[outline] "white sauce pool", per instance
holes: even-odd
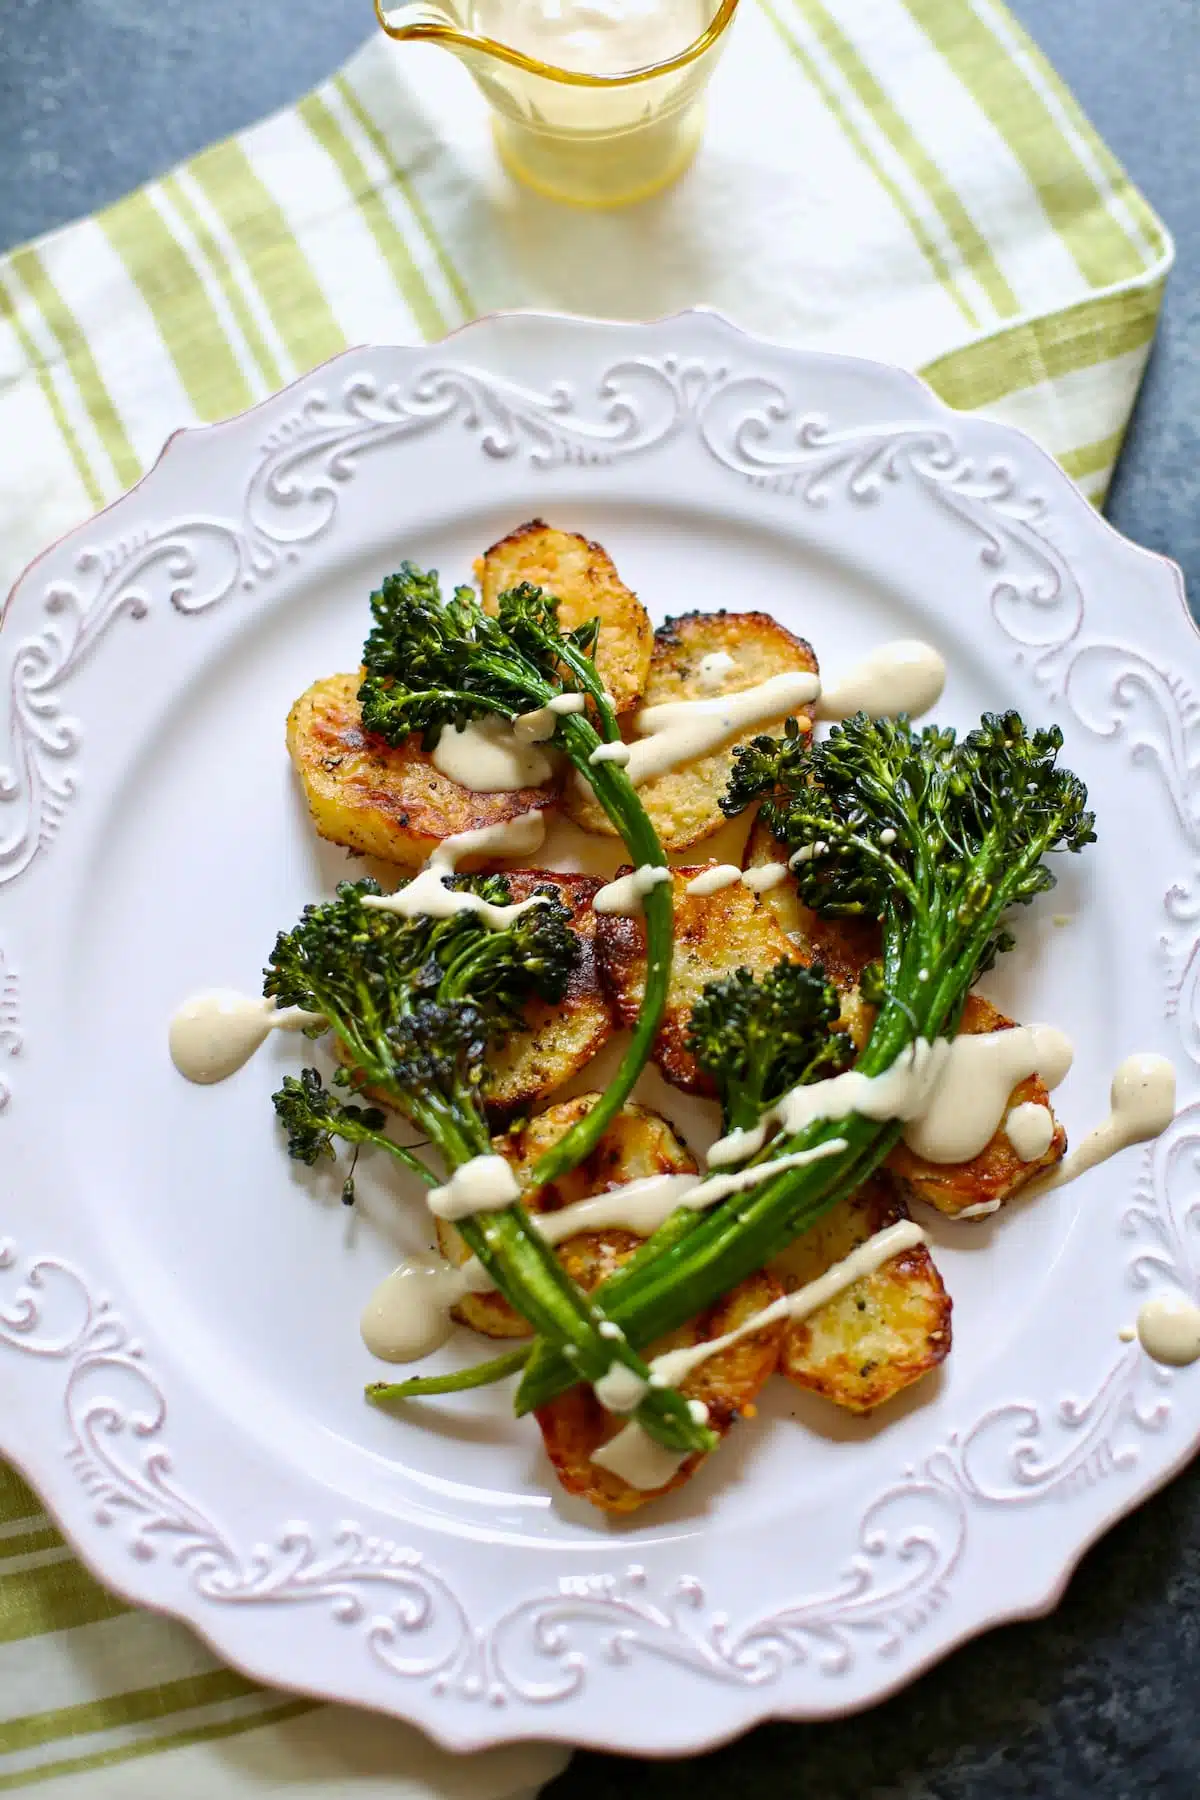
[[[248,996],[235,990],[219,988],[197,993],[182,1003],[170,1020],[168,1035],[169,1053],[178,1072],[193,1083],[207,1085],[223,1081],[239,1070],[275,1030],[296,1031],[319,1021],[319,1016],[297,1007],[281,1009],[270,999]]]
[[[672,871],[664,865],[644,865],[629,874],[618,878],[601,888],[593,898],[593,909],[597,914],[636,917],[642,913],[644,897],[657,886],[672,881]]]
[[[961,1034],[951,1042],[943,1071],[926,1108],[908,1125],[903,1138],[914,1153],[934,1163],[955,1164],[970,1161],[981,1153],[1004,1120],[1013,1088],[1030,1076],[1038,1073],[1051,1090],[1065,1078],[1074,1057],[1071,1041],[1053,1026],[1031,1025],[980,1034]]]
[[[1114,1075],[1111,1090],[1109,1117],[1053,1170],[1024,1189],[1025,1198],[1034,1198],[1070,1182],[1129,1146],[1155,1138],[1165,1130],[1175,1115],[1176,1084],[1174,1066],[1164,1058],[1151,1053],[1137,1053],[1122,1061]]]
[[[501,1210],[520,1199],[520,1187],[513,1169],[505,1158],[497,1154],[483,1154],[475,1157],[457,1169],[446,1184],[431,1189],[427,1197],[430,1209],[436,1217],[453,1222],[484,1212]]]
[[[938,701],[944,689],[946,672],[944,660],[934,647],[917,640],[897,640],[880,646],[821,692],[815,711],[816,718],[837,722],[861,710],[876,718],[891,718],[902,713],[914,718],[928,711]]]
[[[1137,1336],[1148,1355],[1155,1361],[1170,1366],[1183,1367],[1200,1360],[1200,1309],[1183,1294],[1169,1294],[1152,1299],[1141,1308],[1137,1320]]]
[[[667,1485],[687,1459],[686,1455],[670,1451],[650,1436],[637,1421],[631,1421],[609,1441],[594,1452],[590,1460],[594,1465],[615,1475],[639,1491],[651,1491]]]
[[[821,688],[817,677],[805,671],[780,674],[738,692],[690,701],[672,701],[644,708],[633,718],[637,740],[629,746],[627,773],[636,786],[709,754],[748,729],[783,717],[815,699]]]
[[[1024,1162],[1035,1162],[1046,1153],[1054,1139],[1055,1126],[1053,1116],[1049,1108],[1042,1104],[1033,1102],[1022,1102],[1010,1110],[1004,1122],[1005,1131],[1016,1154]]]
[[[473,792],[510,792],[542,785],[553,777],[554,769],[547,755],[528,734],[519,734],[509,720],[493,717],[469,721],[464,727],[450,726],[443,730],[432,754],[433,766],[450,780]]]

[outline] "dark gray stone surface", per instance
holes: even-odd
[[[553,1800],[632,1800],[686,1793],[688,1800],[801,1795],[817,1800],[1195,1800],[1200,1791],[1200,1468],[1195,1467],[1090,1552],[1053,1617],[996,1632],[961,1651],[898,1698],[858,1719],[812,1727],[768,1726],[728,1749],[685,1763],[653,1765],[597,1756],[579,1757],[551,1792]],[[212,0],[185,7],[167,0],[0,0],[0,246],[14,243],[111,200],[175,161],[297,96],[352,50],[371,24],[368,0]],[[1177,236],[1179,257],[1154,358],[1112,500],[1111,515],[1130,536],[1177,559],[1200,596],[1200,13],[1197,0],[1015,0],[1015,7]]]

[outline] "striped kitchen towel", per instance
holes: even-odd
[[[765,335],[882,358],[920,370],[947,401],[1028,428],[1098,502],[1107,486],[1150,346],[1171,253],[1169,237],[1035,48],[995,0],[745,0],[713,87],[707,137],[697,164],[673,190],[624,213],[574,212],[514,188],[496,169],[483,102],[445,52],[373,41],[337,76],[293,108],[208,151],[102,213],[0,259],[0,594],[36,551],[135,481],[177,425],[240,411],[351,342],[431,340],[480,312],[518,305],[640,318],[707,301]],[[270,1693],[224,1668],[180,1626],[132,1611],[99,1589],[73,1560],[25,1485],[0,1471],[0,1789],[41,1781],[47,1795],[79,1791],[235,1800],[300,1780],[315,1800],[445,1792],[487,1800],[547,1778],[558,1754],[536,1746],[456,1764],[399,1725]]]

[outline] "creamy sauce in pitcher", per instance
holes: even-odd
[[[559,68],[602,74],[618,74],[664,61],[681,54],[705,29],[715,8],[711,0],[473,0],[469,16],[473,29]]]

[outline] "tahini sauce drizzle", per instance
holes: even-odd
[[[601,888],[593,898],[593,910],[598,914],[633,917],[642,914],[644,897],[656,886],[672,880],[671,870],[664,865],[643,865],[629,874],[618,878]]]
[[[676,1387],[700,1364],[751,1335],[778,1322],[804,1319],[861,1279],[872,1274],[898,1254],[928,1241],[925,1232],[913,1220],[902,1220],[872,1236],[813,1281],[761,1309],[732,1330],[718,1337],[659,1355],[650,1362],[650,1385],[657,1387]]]
[[[520,742],[536,744],[547,741],[552,737],[562,716],[584,712],[586,703],[585,696],[577,692],[567,692],[554,697],[545,706],[517,716],[512,723],[513,734]]]
[[[690,701],[672,701],[644,708],[633,719],[636,741],[630,744],[626,770],[632,782],[637,786],[706,755],[749,728],[778,719],[813,701],[821,690],[818,677],[807,672],[781,673],[738,692]]]
[[[811,1149],[770,1159],[753,1167],[725,1175],[664,1174],[638,1179],[548,1213],[530,1213],[529,1223],[548,1244],[557,1245],[578,1234],[606,1229],[624,1229],[648,1239],[680,1205],[700,1212],[735,1193],[745,1192],[779,1173],[842,1153],[846,1140],[836,1139]],[[439,1302],[446,1316],[445,1333],[449,1333],[449,1309],[467,1293],[489,1292],[495,1284],[478,1260],[472,1256],[458,1266],[415,1264],[422,1283],[410,1286],[404,1282],[405,1264],[377,1291],[392,1311],[405,1305],[408,1297],[428,1315]],[[604,1335],[617,1336],[620,1328],[612,1326]],[[444,1336],[429,1345],[433,1350]],[[467,1216],[465,1209],[454,1216]]]
[[[1183,1294],[1168,1294],[1149,1300],[1139,1311],[1137,1322],[1137,1336],[1146,1352],[1153,1360],[1171,1366],[1183,1367],[1200,1360],[1200,1309]]]
[[[698,684],[704,693],[714,693],[721,690],[730,671],[736,667],[736,660],[726,651],[714,651],[702,657],[698,666],[697,675]]]
[[[1176,1084],[1174,1066],[1163,1057],[1149,1053],[1137,1053],[1125,1059],[1118,1067],[1112,1081],[1109,1117],[1053,1170],[1023,1189],[1023,1198],[1034,1198],[1071,1182],[1134,1143],[1148,1141],[1163,1133],[1175,1115]]]
[[[706,897],[739,883],[754,893],[766,892],[786,879],[788,872],[787,863],[767,863],[744,871],[731,864],[717,864],[694,877],[687,883],[685,891],[689,896]]]
[[[672,1479],[687,1459],[687,1455],[671,1451],[651,1437],[635,1419],[627,1424],[610,1440],[595,1451],[590,1459],[594,1465],[608,1471],[639,1491],[652,1491],[664,1486]]]
[[[853,1070],[788,1092],[766,1112],[756,1127],[736,1130],[714,1143],[707,1158],[710,1167],[724,1166],[758,1153],[775,1129],[790,1137],[817,1120],[843,1119],[853,1113],[875,1120],[918,1118],[928,1105],[949,1053],[950,1045],[942,1038],[931,1044],[920,1038],[906,1048],[889,1068],[875,1077]]]
[[[471,1292],[486,1291],[492,1285],[485,1276],[482,1286],[475,1280],[475,1270],[483,1273],[480,1264],[455,1269],[445,1262],[429,1262],[416,1258],[406,1260],[379,1284],[365,1306],[360,1323],[361,1337],[370,1352],[385,1361],[399,1363],[416,1362],[445,1344],[453,1329],[451,1308]]]
[[[186,999],[171,1018],[168,1035],[169,1053],[178,1072],[192,1082],[208,1085],[223,1081],[241,1069],[274,1030],[297,1031],[320,1021],[320,1016],[296,1007],[280,1009],[272,999],[248,996],[235,990],[219,988],[198,993]]]
[[[1005,1132],[1018,1157],[1024,1162],[1034,1162],[1045,1154],[1053,1140],[1055,1128],[1053,1115],[1047,1106],[1035,1102],[1021,1102],[1007,1113],[1004,1123]]]
[[[433,766],[449,779],[472,792],[510,792],[543,785],[554,775],[553,766],[534,738],[518,732],[507,719],[489,717],[468,721],[463,727],[451,726],[442,730],[432,756]]]
[[[1052,1026],[1032,1025],[980,1034],[961,1034],[951,1042],[941,1074],[927,1106],[907,1127],[903,1137],[911,1151],[934,1163],[967,1163],[982,1152],[1006,1116],[1011,1093],[1019,1083],[1037,1072],[1050,1090],[1057,1086],[1070,1070],[1074,1050],[1069,1038]]]
[[[830,686],[821,690],[814,716],[822,720],[842,720],[861,710],[876,718],[891,718],[903,713],[914,718],[929,710],[941,696],[947,675],[943,658],[932,646],[917,640],[897,640],[878,647]]]
[[[429,1191],[428,1198],[430,1209],[436,1217],[453,1222],[487,1211],[501,1210],[520,1199],[520,1187],[511,1164],[501,1155],[490,1153],[474,1157],[455,1171],[448,1182]]]
[[[545,828],[542,812],[534,809],[513,819],[446,838],[435,850],[420,873],[404,887],[387,896],[366,896],[363,905],[409,918],[421,915],[443,920],[463,911],[477,913],[489,928],[501,928],[533,906],[545,903],[540,896],[506,906],[489,903],[472,893],[452,891],[444,884],[456,872],[457,864],[464,856],[513,857],[535,851],[544,840]]]

